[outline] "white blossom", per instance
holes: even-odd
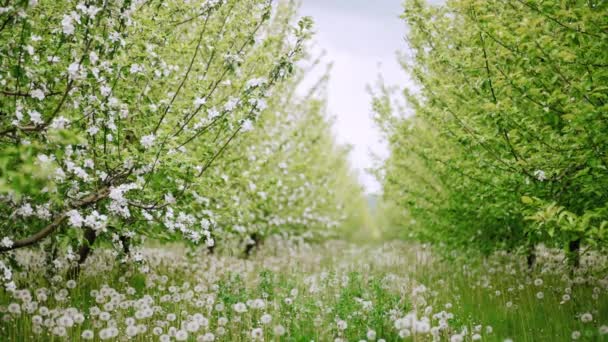
[[[44,94],[43,90],[39,89],[36,89],[31,92],[31,97],[38,100],[42,100],[45,98],[45,94]]]
[[[147,149],[151,148],[154,144],[156,137],[154,134],[150,134],[142,137],[141,136],[140,142],[143,147]]]
[[[41,114],[37,111],[33,110],[29,110],[28,113],[31,122],[36,125],[40,125],[44,123],[44,122],[42,119]]]
[[[84,222],[84,218],[82,216],[78,211],[73,209],[69,211],[65,214],[67,215],[69,220],[69,224],[73,227],[78,228],[82,227],[82,226]]]

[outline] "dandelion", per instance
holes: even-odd
[[[588,323],[592,321],[593,319],[593,317],[591,313],[583,313],[580,318],[583,323]]]
[[[240,302],[235,304],[234,303],[233,309],[238,313],[243,313],[247,311],[247,308],[245,304]]]
[[[274,334],[277,336],[282,336],[286,333],[286,329],[281,325],[276,325],[273,330]]]
[[[538,299],[543,299],[544,297],[544,293],[542,292],[538,292],[537,291],[536,296]]]
[[[138,334],[138,330],[137,326],[133,325],[128,325],[125,330],[127,336],[132,337]]]
[[[110,328],[104,328],[106,329],[101,329],[99,332],[99,337],[101,340],[105,340],[110,339],[112,334]]]
[[[255,340],[259,340],[263,339],[264,334],[263,333],[263,329],[261,328],[253,328],[251,332],[251,337]]]
[[[8,305],[8,311],[9,313],[17,315],[21,313],[21,308],[19,304],[15,303],[12,303]]]
[[[411,335],[411,333],[409,329],[401,329],[399,332],[399,336],[404,339],[410,337]]]
[[[99,314],[99,319],[103,321],[108,321],[111,317],[110,313],[104,311]]]
[[[74,322],[72,318],[66,315],[63,315],[65,316],[61,316],[58,320],[57,323],[59,326],[68,327],[72,327],[74,324]]]
[[[573,331],[571,335],[571,338],[574,340],[578,340],[581,336],[581,332],[579,331]]]
[[[57,336],[64,337],[67,335],[67,331],[65,327],[61,326],[56,326],[52,329],[52,333]]]
[[[462,342],[464,341],[464,337],[463,336],[459,334],[455,334],[450,337],[450,342]]]
[[[343,320],[338,320],[337,324],[337,328],[341,331],[344,331],[348,326],[347,322]]]
[[[175,333],[175,337],[176,341],[186,341],[188,337],[188,335],[187,331],[183,330],[179,330]]]
[[[265,325],[269,324],[272,320],[272,316],[266,313],[262,315],[260,319],[261,323]]]
[[[186,327],[185,325],[186,331],[191,332],[195,332],[199,330],[200,328],[200,326],[198,322],[194,321],[189,321],[191,322],[186,323]]]
[[[91,330],[84,330],[81,334],[82,339],[87,340],[92,340],[94,337],[94,332]]]
[[[371,341],[374,341],[376,338],[376,332],[373,330],[368,330],[366,334],[367,339]]]
[[[215,340],[215,335],[212,333],[208,332],[197,339],[197,341],[207,342],[211,342]]]

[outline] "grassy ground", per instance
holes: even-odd
[[[92,340],[179,341],[249,341],[254,340],[277,341],[399,341],[465,340],[512,341],[608,341],[608,282],[606,257],[588,256],[578,273],[572,274],[563,266],[561,254],[542,250],[537,267],[530,273],[522,258],[499,254],[487,259],[468,259],[440,260],[422,246],[395,242],[376,246],[362,246],[336,241],[314,246],[271,240],[249,260],[228,256],[198,254],[189,257],[179,247],[144,249],[145,262],[137,266],[117,265],[110,253],[99,253],[90,258],[77,284],[57,276],[46,276],[40,255],[23,253],[18,256],[27,269],[16,275],[22,290],[12,293],[0,292],[0,341],[82,341],[92,332]]]

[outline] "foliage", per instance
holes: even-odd
[[[403,17],[408,25],[407,39],[410,49],[400,61],[417,86],[404,91],[406,101],[414,114],[410,115],[396,106],[390,89],[381,86],[373,98],[376,117],[390,144],[391,155],[381,169],[385,200],[399,209],[393,224],[425,240],[481,250],[511,249],[543,243],[552,246],[580,246],[580,242],[602,248],[606,246],[608,165],[606,112],[608,100],[608,4],[603,1],[492,1],[462,0],[450,1],[442,6],[431,6],[422,1],[406,1]]]

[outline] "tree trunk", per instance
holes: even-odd
[[[68,272],[68,278],[75,280],[79,277],[81,269],[81,265],[83,265],[89,256],[91,251],[91,247],[94,243],[96,239],[96,234],[94,230],[90,228],[86,228],[84,233],[85,243],[79,247],[78,254],[79,258],[76,265],[70,268]]]
[[[528,248],[528,252],[526,260],[527,262],[528,270],[531,271],[535,268],[536,262],[536,258],[537,258],[535,250],[535,246],[532,246]]]
[[[580,239],[576,239],[569,242],[568,249],[567,257],[569,265],[572,267],[572,270],[577,269],[580,265],[580,247],[581,241]]]
[[[257,233],[253,233],[248,237],[254,242],[252,243],[248,243],[245,248],[244,255],[245,259],[249,258],[255,249],[259,248],[262,242],[261,236]]]
[[[130,253],[130,239],[128,236],[124,235],[120,235],[119,237],[119,241],[120,239],[122,246],[123,252],[127,257]]]

